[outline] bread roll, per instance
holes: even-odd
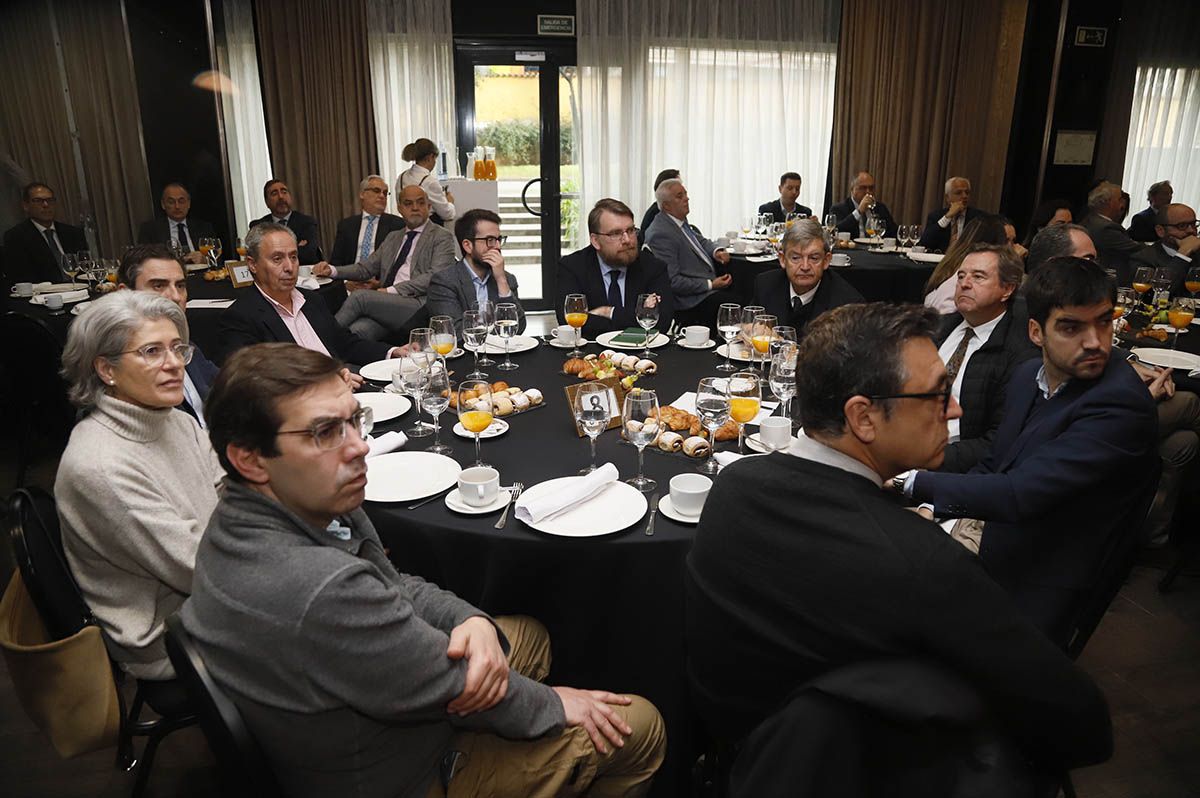
[[[714,436],[716,441],[738,440],[738,424],[731,419],[717,429]]]
[[[507,389],[508,396],[514,396],[523,392],[521,388],[515,387],[511,387]]]
[[[636,355],[628,354],[622,357],[620,361],[619,367],[627,372],[631,372],[635,370],[639,359]]]
[[[510,399],[516,411],[528,409],[531,406],[529,398],[523,393],[518,393],[510,395]]]
[[[696,458],[704,457],[708,455],[710,451],[710,446],[707,440],[698,436],[693,436],[684,440],[682,446],[684,451],[688,456]]]
[[[611,349],[607,349],[600,353],[600,358],[605,359],[612,360],[617,357],[619,357],[619,353]]]
[[[665,431],[660,434],[658,442],[658,447],[662,450],[668,452],[677,452],[681,451],[683,443],[683,436],[675,432],[669,431]]]
[[[497,416],[505,416],[513,413],[514,405],[508,396],[497,396],[493,398],[493,413]]]
[[[540,405],[544,400],[542,393],[537,389],[529,389],[525,391],[525,395],[533,406]]]

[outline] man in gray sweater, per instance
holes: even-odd
[[[330,357],[289,344],[261,344],[240,350],[224,365],[206,404],[212,443],[227,473],[224,492],[198,550],[191,596],[180,613],[216,681],[230,693],[266,753],[286,793],[291,796],[560,795],[642,795],[665,753],[662,718],[644,698],[539,684],[549,670],[549,640],[544,628],[531,618],[493,618],[445,590],[395,570],[363,509],[370,414],[360,407]]]

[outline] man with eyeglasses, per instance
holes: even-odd
[[[405,223],[401,217],[387,213],[390,192],[386,182],[380,175],[370,175],[361,182],[359,198],[361,213],[347,217],[338,223],[335,239],[328,261],[333,267],[365,262],[380,246],[392,232],[404,229]]]
[[[3,239],[4,249],[4,263],[3,278],[7,286],[17,282],[61,282],[64,278],[62,264],[64,255],[90,249],[82,228],[56,221],[57,201],[54,191],[44,183],[34,182],[25,186],[22,193],[22,208],[28,219],[5,231]]]
[[[1187,293],[1184,284],[1187,271],[1200,264],[1196,254],[1200,249],[1200,239],[1197,235],[1197,220],[1195,211],[1184,203],[1171,203],[1157,211],[1155,230],[1157,241],[1132,257],[1133,266],[1146,266],[1169,269],[1172,275],[1171,295],[1183,295]]]
[[[598,201],[588,215],[590,245],[561,258],[557,271],[556,312],[559,324],[566,324],[564,301],[568,294],[582,294],[587,298],[588,318],[580,335],[592,339],[603,333],[637,327],[636,315],[638,295],[655,293],[659,298],[659,328],[665,330],[671,326],[674,316],[674,299],[666,266],[649,251],[639,249],[633,211],[620,200],[605,198]]]
[[[798,220],[786,230],[780,243],[779,270],[768,271],[758,276],[755,282],[755,303],[764,307],[764,313],[776,316],[779,324],[794,327],[801,337],[807,324],[829,310],[843,305],[864,302],[862,295],[841,276],[826,270],[831,260],[830,242],[819,222],[810,218]]]
[[[223,493],[197,552],[192,594],[180,614],[216,682],[233,698],[288,796],[599,795],[643,795],[662,759],[666,740],[661,717],[650,703],[639,697],[542,685],[550,665],[550,642],[544,627],[529,617],[492,618],[451,593],[404,572],[392,563],[362,505],[367,485],[370,417],[338,377],[338,364],[326,356],[284,344],[248,347],[229,359],[208,402],[211,439],[226,472]]]
[[[437,271],[429,280],[427,308],[430,315],[447,315],[453,319],[456,329],[461,331],[464,312],[491,303],[505,302],[516,305],[518,316],[518,333],[523,332],[526,326],[525,312],[518,296],[516,276],[506,270],[502,247],[507,237],[500,233],[501,218],[494,212],[484,209],[473,209],[458,217],[454,225],[454,235],[462,250],[463,258],[451,267]]]

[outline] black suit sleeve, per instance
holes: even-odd
[[[139,228],[137,239],[137,244],[144,244],[159,243],[157,239],[156,220],[153,219],[142,224]]]
[[[357,235],[361,223],[354,225],[343,219],[338,226],[335,241],[328,261],[331,265],[338,266],[348,265],[357,261],[355,247],[357,243]],[[351,217],[352,221],[362,217]],[[382,236],[378,240],[382,240]]]
[[[581,280],[580,270],[575,258],[568,256],[561,260],[557,271],[556,318],[559,325],[566,324],[564,307],[567,294],[585,294],[590,308],[608,305],[606,297],[600,304],[596,304],[597,297],[589,295],[585,279]],[[582,329],[582,337],[590,339],[616,328],[615,322],[602,316],[589,313],[587,321]]]
[[[245,308],[239,308],[236,303],[221,313],[219,324],[219,338],[220,346],[216,355],[218,363],[222,363],[233,353],[244,347],[265,341],[259,330],[258,326]]]

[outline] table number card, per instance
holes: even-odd
[[[591,381],[609,386],[609,405],[613,415],[605,429],[620,428],[621,422],[623,401],[627,391],[620,383],[620,379],[616,377],[609,377]],[[575,397],[583,385],[589,384],[589,381],[583,381],[564,387],[567,398],[567,410],[570,415],[578,436],[582,438],[586,435],[575,419]]]
[[[250,285],[253,281],[253,276],[247,264],[230,266],[229,272],[232,285],[236,288],[241,288]]]

